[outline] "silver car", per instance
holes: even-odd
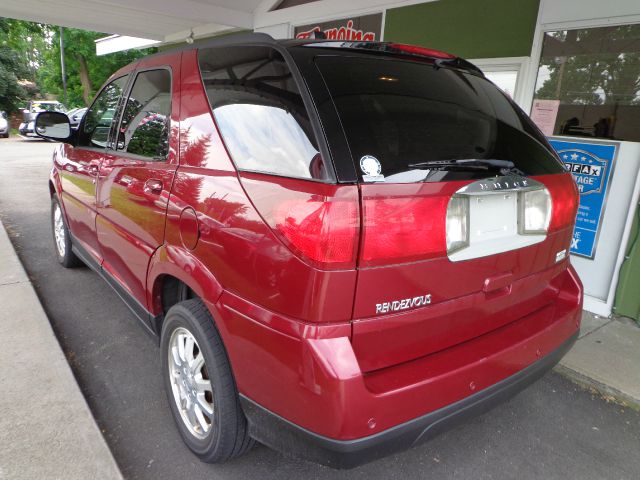
[[[7,138],[9,137],[10,129],[9,123],[6,117],[5,112],[1,111],[3,112],[0,112],[0,137]]]
[[[66,108],[63,104],[57,101],[37,100],[31,100],[29,103],[27,108],[23,110],[24,119],[19,128],[19,133],[24,136],[31,136],[38,137],[34,130],[34,121],[37,114],[43,111],[54,111],[65,112]]]

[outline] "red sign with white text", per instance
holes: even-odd
[[[311,38],[313,32],[318,31],[324,32],[328,40],[363,41],[373,41],[380,40],[382,19],[382,13],[368,15],[357,17],[352,17],[343,19],[300,26],[295,27],[294,34],[295,38],[300,39],[304,39]]]

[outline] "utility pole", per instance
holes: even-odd
[[[64,98],[64,105],[67,106],[68,99],[67,96],[66,73],[65,69],[64,46],[64,30],[62,26],[60,26],[60,53],[61,71],[63,88]]]

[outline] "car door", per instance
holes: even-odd
[[[146,308],[146,276],[148,264],[153,253],[164,241],[165,219],[169,193],[178,162],[179,81],[180,57],[174,55],[166,57],[157,57],[140,64],[131,85],[116,133],[113,154],[102,162],[99,170],[97,200],[97,233],[99,246],[103,259],[103,269],[118,281],[121,285],[139,305]]]
[[[75,241],[99,261],[101,260],[96,233],[96,185],[100,164],[108,154],[107,145],[116,111],[129,78],[127,74],[115,79],[106,85],[95,99],[78,131],[78,139],[76,145],[66,149],[66,155],[58,157],[56,161],[60,177],[62,199],[70,229]]]

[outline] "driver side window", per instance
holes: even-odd
[[[128,74],[113,81],[104,88],[95,100],[93,104],[86,113],[82,129],[79,133],[78,146],[98,148],[106,148],[111,128],[117,107],[128,79]]]

